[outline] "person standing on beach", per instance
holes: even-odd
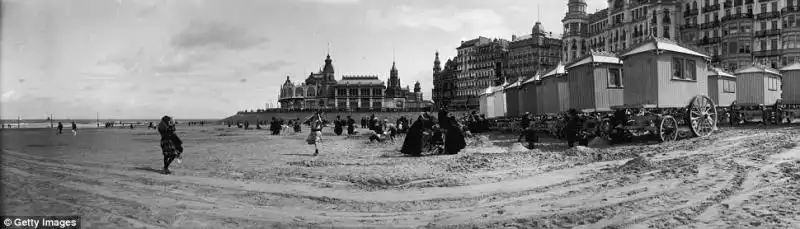
[[[337,116],[335,121],[334,122],[334,133],[338,136],[342,134],[343,130],[343,120],[341,120],[340,116]]]
[[[76,136],[77,132],[77,127],[75,122],[74,121],[71,123],[73,136]]]
[[[347,116],[347,119],[348,135],[352,135],[355,134],[355,121],[351,116]]]
[[[158,126],[158,130],[161,137],[160,144],[164,158],[164,163],[163,174],[171,174],[169,167],[173,160],[178,159],[180,160],[183,149],[181,139],[175,134],[176,128],[172,118],[168,116],[164,116]]]
[[[308,122],[310,125],[310,133],[307,139],[307,144],[315,146],[315,151],[313,156],[319,156],[319,146],[322,142],[322,119],[319,111],[309,118]]]
[[[57,135],[59,135],[63,134],[62,132],[63,128],[63,124],[60,122],[58,122],[57,129]]]

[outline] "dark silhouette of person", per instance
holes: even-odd
[[[351,116],[347,116],[348,135],[356,134],[355,133],[355,121]]]
[[[63,124],[60,122],[58,122],[57,129],[57,135],[60,135],[64,133],[62,133],[64,126],[63,128]]]
[[[77,133],[77,126],[75,122],[74,121],[71,123],[73,136],[75,136]]]
[[[334,132],[337,136],[342,134],[343,130],[343,124],[344,126],[343,120],[341,120],[340,116],[337,116],[335,121],[334,122]]]
[[[180,158],[183,151],[182,142],[181,140],[175,133],[176,130],[174,120],[168,116],[164,116],[158,126],[158,130],[161,137],[160,145],[162,149],[162,153],[164,157],[164,163],[163,174],[171,174],[169,167],[172,162],[177,158]]]

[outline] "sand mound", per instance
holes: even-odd
[[[522,152],[531,151],[521,143],[514,143],[513,145],[509,147],[508,152]]]
[[[782,163],[778,165],[779,170],[784,173],[784,176],[789,177],[794,180],[800,180],[800,160],[794,160],[796,161]]]
[[[476,170],[492,168],[492,162],[488,159],[484,157],[473,155],[465,155],[458,158],[453,162],[446,167],[446,171],[451,172],[471,172]]]
[[[645,158],[646,157],[638,156],[633,159],[630,160],[618,168],[619,171],[624,171],[637,172],[649,170],[653,169],[657,167],[655,163],[650,160]]]
[[[489,147],[494,145],[494,143],[487,137],[489,136],[487,136],[483,135],[472,138],[465,139],[468,147]]]

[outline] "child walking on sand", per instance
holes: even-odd
[[[164,163],[163,174],[171,174],[169,167],[173,160],[178,159],[178,163],[180,163],[180,160],[183,149],[181,140],[175,133],[176,129],[175,124],[172,118],[168,116],[163,116],[157,128],[161,138],[160,144],[164,158]]]
[[[319,149],[318,145],[322,143],[322,120],[320,113],[321,112],[317,112],[309,118],[307,122],[310,124],[311,130],[309,135],[307,139],[307,144],[315,146],[315,151],[313,156],[319,156]]]

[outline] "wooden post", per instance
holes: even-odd
[[[22,117],[18,116],[18,128],[20,128],[20,124],[21,118]]]
[[[53,127],[53,116],[51,112],[50,114],[50,118],[51,130]]]
[[[100,126],[99,121],[99,112],[96,112],[96,118],[97,128],[101,127]]]

